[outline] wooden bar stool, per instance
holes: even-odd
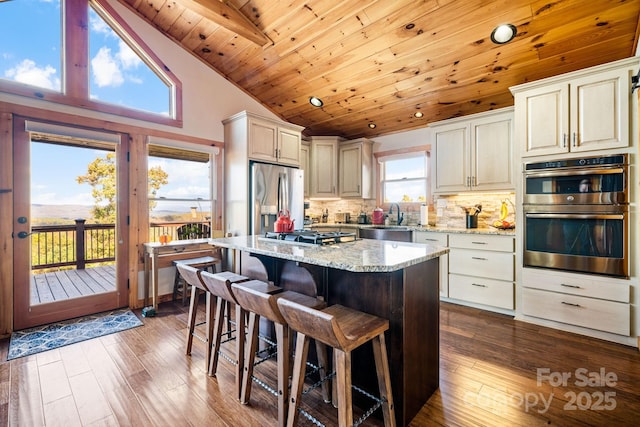
[[[309,338],[314,338],[334,348],[334,355],[338,400],[338,422],[340,427],[353,425],[351,367],[351,352],[368,341],[372,341],[380,396],[375,407],[382,406],[385,426],[395,426],[395,417],[384,333],[390,327],[387,320],[339,305],[334,305],[322,310],[317,310],[281,297],[277,303],[283,317],[292,329],[298,332],[295,358],[292,376],[291,401],[288,412],[287,426],[294,426],[297,420],[301,394],[305,376],[305,363],[307,356]]]
[[[211,349],[213,326],[213,311],[211,305],[211,294],[202,283],[199,277],[199,269],[186,264],[177,264],[176,267],[181,276],[191,287],[191,296],[187,322],[188,330],[186,348],[186,356],[191,354],[193,339],[195,337],[206,343],[205,369],[208,368],[211,355]],[[196,317],[199,300],[199,295],[200,291],[204,291],[206,295],[205,321],[201,323],[196,324]],[[195,331],[195,327],[205,323],[206,336],[200,336]]]
[[[202,257],[178,260],[174,260],[173,263],[176,268],[174,279],[173,294],[173,301],[177,300],[178,294],[181,295],[183,306],[186,302],[188,293],[188,286],[193,284],[187,282],[181,275],[177,265],[187,265],[198,269],[205,270],[210,269],[212,273],[215,273],[216,264],[220,262],[219,258],[211,256]]]
[[[215,314],[215,323],[213,329],[211,355],[208,368],[208,373],[211,377],[216,375],[220,351],[220,346],[223,342],[223,334],[222,330],[225,313],[228,317],[232,304],[235,312],[235,331],[231,331],[227,321],[227,338],[224,342],[235,339],[235,352],[234,359],[226,358],[235,366],[236,382],[236,396],[239,400],[242,386],[242,379],[245,371],[244,366],[246,315],[241,309],[230,287],[235,284],[242,283],[247,287],[267,294],[281,291],[281,288],[256,280],[250,280],[246,277],[230,272],[224,272],[213,274],[201,270],[199,274],[202,284],[218,299]],[[235,332],[234,337],[231,332]]]
[[[319,309],[327,306],[324,302],[316,298],[290,291],[284,291],[272,294],[265,293],[258,289],[249,287],[244,283],[232,284],[233,291],[240,306],[249,313],[248,334],[241,393],[241,403],[245,404],[249,403],[253,379],[254,361],[257,349],[260,317],[273,321],[276,335],[277,359],[277,372],[278,390],[274,391],[260,381],[257,382],[277,396],[278,402],[278,426],[284,426],[286,421],[289,391],[290,359],[291,343],[290,329],[279,311],[277,301],[283,299],[295,301],[302,306]],[[324,378],[327,359],[325,346],[317,342],[317,348],[320,375]],[[329,389],[327,384],[323,383],[323,395],[326,402],[330,401]]]

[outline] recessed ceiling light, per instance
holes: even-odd
[[[423,117],[423,113],[420,111],[418,111],[414,113],[414,115],[416,118],[420,118]]]
[[[372,129],[376,128],[376,124],[374,123],[370,123],[369,122],[368,127]]]
[[[321,107],[323,106],[323,102],[321,99],[314,96],[313,96],[309,98],[309,100],[310,104],[316,107]]]
[[[517,33],[517,29],[514,25],[510,24],[504,24],[500,25],[493,30],[491,34],[491,40],[496,44],[504,44],[514,39]]]

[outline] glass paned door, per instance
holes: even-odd
[[[117,197],[127,187],[126,148],[127,140],[117,135],[108,135],[108,140],[90,139],[99,137],[100,133],[69,128],[66,136],[64,126],[40,124],[16,118],[14,124],[14,330],[108,310],[127,305],[126,269],[126,221],[127,197]],[[55,133],[46,133],[47,129],[53,129]]]

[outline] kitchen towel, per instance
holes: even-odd
[[[428,209],[427,205],[423,204],[420,208],[420,224],[424,226],[427,226],[428,224]]]

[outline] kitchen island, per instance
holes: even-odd
[[[272,281],[283,288],[321,297],[330,305],[339,304],[388,319],[391,326],[386,335],[396,415],[398,425],[408,425],[439,385],[439,257],[447,253],[447,248],[424,244],[365,239],[325,246],[269,239],[259,236],[243,236],[211,240],[212,244],[227,250],[236,271],[254,278]],[[378,391],[371,345],[353,351],[353,381],[368,391]],[[368,408],[368,402],[357,401],[358,393],[354,393],[354,402]]]

